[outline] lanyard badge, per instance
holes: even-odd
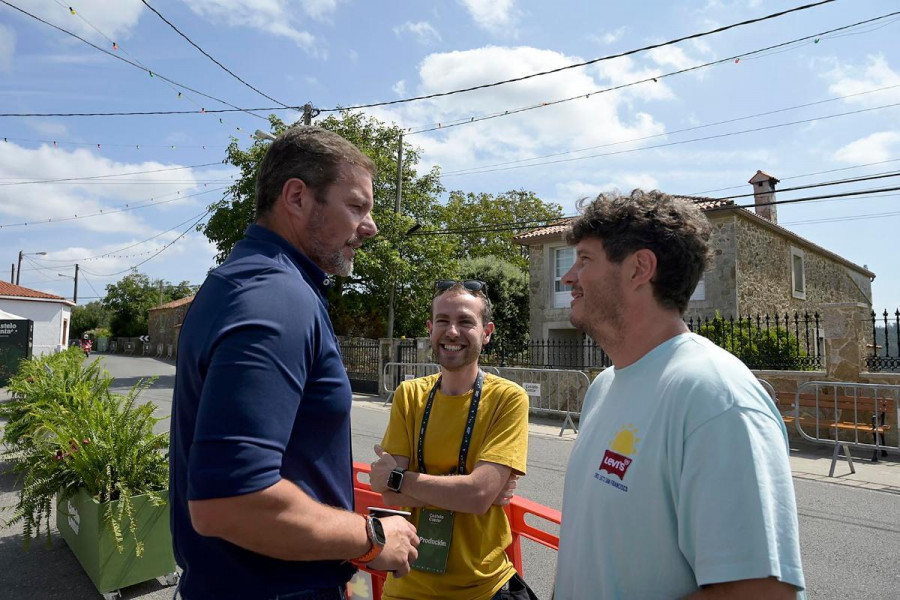
[[[418,550],[418,557],[411,568],[432,573],[445,573],[446,565],[452,538],[454,515],[452,511],[439,509],[424,509],[420,511],[417,527],[417,532],[420,537],[420,544]],[[484,372],[479,370],[475,383],[468,416],[460,448],[458,465],[454,473],[461,475],[466,474],[466,460],[479,404],[484,378]],[[417,452],[419,472],[427,473],[424,457],[424,447],[425,435],[434,399],[441,382],[440,376],[429,394],[420,429]]]

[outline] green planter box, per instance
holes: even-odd
[[[57,504],[57,527],[60,533],[100,593],[106,594],[134,584],[175,573],[175,566],[169,520],[169,507],[167,503],[158,507],[152,505],[146,496],[132,497],[138,527],[137,535],[144,545],[143,555],[139,558],[135,555],[135,544],[128,531],[127,518],[122,526],[124,551],[120,553],[116,549],[115,541],[108,525],[103,522],[104,507],[83,490],[67,501]],[[111,509],[117,510],[115,501]],[[162,492],[164,498],[168,492]]]

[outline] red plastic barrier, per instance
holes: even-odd
[[[512,541],[506,552],[519,574],[524,576],[524,569],[522,561],[521,538],[526,538],[558,551],[560,538],[525,522],[526,514],[558,525],[561,521],[561,512],[519,496],[514,496],[505,510],[511,527]],[[360,478],[360,474],[368,474],[370,470],[369,464],[354,462],[354,491],[356,512],[365,515],[369,506],[388,507],[383,501],[381,494],[373,491],[366,475],[364,482]],[[379,571],[362,569],[371,575],[373,600],[380,600],[386,573]]]

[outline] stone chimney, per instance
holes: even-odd
[[[753,187],[754,198],[756,206],[755,211],[758,216],[765,218],[777,224],[777,209],[775,204],[770,204],[776,201],[775,192],[775,187],[779,180],[772,176],[760,170],[748,181]]]

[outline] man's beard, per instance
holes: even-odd
[[[435,359],[443,369],[450,371],[455,371],[462,370],[473,363],[477,362],[480,356],[481,349],[480,345],[477,349],[474,345],[468,345],[460,352],[462,360],[451,362],[447,361],[440,346],[443,342],[432,342],[432,352]]]
[[[323,251],[320,245],[316,244],[311,251],[310,257],[324,272],[340,276],[349,276],[352,272],[354,264],[354,259],[346,257],[343,252],[346,245],[334,251]],[[354,244],[358,244],[359,238],[355,236],[347,241],[347,245]]]

